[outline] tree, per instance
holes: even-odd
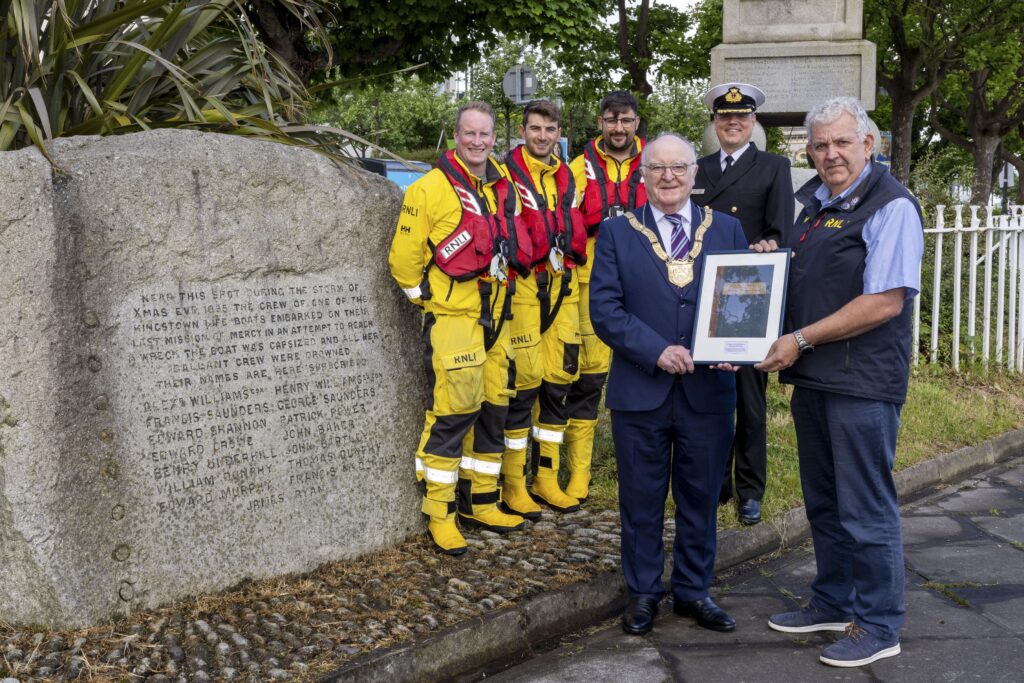
[[[972,203],[987,204],[990,198],[997,151],[1005,138],[1024,123],[1024,45],[1024,9],[1018,4],[1013,8],[1008,8],[1001,14],[992,36],[974,36],[964,44],[967,48],[963,67],[955,72],[933,93],[930,122],[943,139],[972,153],[975,171],[972,192]]]
[[[650,114],[645,104],[654,91],[650,78],[650,71],[665,69],[666,74],[676,79],[687,79],[707,75],[708,53],[698,54],[690,47],[691,16],[675,7],[667,5],[652,5],[650,0],[640,0],[633,8],[624,0],[617,0],[617,24],[615,28],[617,54],[621,68],[627,73],[622,85],[634,93],[641,105],[641,125],[637,134],[646,136]],[[715,7],[721,8],[720,0],[713,0],[696,15],[700,18],[714,17]]]
[[[634,93],[639,102],[641,119],[640,135],[645,135],[651,113],[648,108],[648,100],[655,90],[650,80],[655,74],[668,76],[671,82],[703,77],[708,75],[708,52],[698,47],[709,33],[716,33],[716,43],[721,34],[721,0],[708,0],[694,8],[692,16],[673,6],[653,4],[648,0],[634,2],[615,0],[611,22],[598,24],[577,44],[563,45],[549,53],[559,69],[558,88],[565,100],[564,128],[586,137],[596,132],[597,102],[611,89],[625,89]],[[690,36],[693,16],[704,23],[697,26],[697,37]],[[717,30],[713,21],[717,10]]]
[[[1001,15],[1012,8],[1017,0],[989,0],[985,2],[953,2],[946,0],[866,0],[865,5],[865,22],[867,37],[878,46],[877,81],[892,100],[892,113],[889,127],[893,136],[891,172],[901,181],[907,182],[910,172],[914,113],[936,90],[942,82],[965,59],[965,41],[979,35],[991,35],[993,28],[999,24]]]
[[[137,2],[54,2],[50,0],[8,0],[0,2],[4,40],[0,42],[0,151],[35,144],[46,155],[45,140],[61,136],[122,133],[162,127],[183,127],[265,137],[294,144],[321,144],[322,139],[303,139],[287,132],[289,122],[300,120],[307,93],[291,71],[260,42],[242,7],[236,0],[148,0]]]
[[[998,159],[1012,165],[1017,170],[1017,179],[1015,203],[1019,205],[1024,205],[1024,124],[1018,126],[1014,134],[1005,138],[998,151]]]
[[[707,89],[708,85],[706,80],[679,81],[658,77],[656,91],[648,101],[648,131],[652,134],[669,131],[682,135],[693,142],[699,155],[704,129],[708,121],[708,113],[702,102],[703,95]]]
[[[633,91],[640,100],[646,100],[654,90],[648,80],[648,71],[651,63],[650,32],[650,0],[640,0],[632,17],[629,13],[626,0],[617,0],[618,19],[617,34],[617,45],[619,57],[629,79],[629,89]]]
[[[917,198],[925,215],[926,224],[934,222],[936,206],[941,205],[949,206],[963,201],[957,188],[970,187],[973,183],[973,170],[970,154],[954,145],[932,145],[916,158],[908,186]]]
[[[314,7],[296,0],[250,0],[253,19],[266,41],[306,84],[325,78],[348,78],[396,71],[415,64],[426,64],[419,76],[427,81],[439,80],[478,60],[481,50],[498,43],[502,35],[522,36],[534,45],[576,44],[582,42],[599,23],[605,0],[535,0],[507,3],[484,0],[463,0],[455,4],[444,0],[383,0],[371,3],[360,0],[323,0]],[[322,26],[323,32],[309,32],[309,25]]]
[[[565,46],[545,51],[542,65],[545,71],[550,71],[553,75],[551,88],[563,98],[562,115],[562,128],[570,143],[570,157],[582,151],[583,144],[597,135],[598,104],[606,93],[622,87],[615,73],[620,68],[616,57],[615,34],[607,24],[601,24],[588,34],[583,42],[575,46]]]
[[[313,113],[313,117],[316,121],[351,132],[372,143],[407,158],[433,157],[442,131],[446,129],[449,136],[457,104],[448,93],[439,92],[438,88],[413,75],[409,77],[396,76],[375,80],[361,88],[336,87],[322,96]],[[351,145],[365,157],[369,147],[354,141]]]

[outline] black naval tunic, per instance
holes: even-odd
[[[748,241],[775,239],[781,246],[783,233],[793,225],[795,208],[789,160],[782,156],[760,151],[752,141],[749,146],[730,169],[724,175],[721,169],[720,152],[699,158],[692,199],[702,206],[708,206],[739,219]]]
[[[735,163],[723,174],[719,151],[700,158],[692,198],[695,202],[739,219],[748,242],[774,239],[779,246],[784,243],[783,236],[793,225],[795,208],[789,160],[781,156],[761,151],[752,142]],[[742,366],[737,375],[737,420],[733,453],[727,468],[721,496],[723,502],[731,496],[730,476],[735,470],[735,494],[741,500],[761,500],[764,494],[766,471],[766,416],[765,393],[768,375],[749,366]]]

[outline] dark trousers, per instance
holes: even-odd
[[[630,596],[660,599],[664,594],[662,579],[664,564],[663,529],[665,501],[670,483],[676,508],[673,551],[672,592],[678,600],[692,601],[707,597],[715,558],[717,499],[727,454],[733,435],[732,413],[704,414],[693,411],[686,399],[682,386],[677,384],[670,392],[665,402],[655,410],[638,412],[612,411],[612,426],[618,472],[619,500],[622,529],[621,554],[623,571]]]
[[[737,391],[737,404],[735,438],[726,467],[721,494],[721,500],[731,499],[734,489],[737,498],[761,501],[765,492],[767,455],[766,440],[766,396],[767,374],[750,366],[742,366],[736,375]],[[736,480],[733,488],[733,476]]]
[[[798,442],[801,483],[815,551],[817,575],[812,585],[812,604],[827,614],[851,619],[875,636],[888,641],[897,639],[904,615],[904,568],[898,503],[892,471],[901,405],[796,387],[790,403]]]

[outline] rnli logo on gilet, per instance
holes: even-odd
[[[591,180],[595,180],[596,178],[592,165],[589,159],[585,159],[585,174],[586,178]]]
[[[539,210],[539,207],[532,192],[519,182],[517,180],[516,185],[519,191],[520,197],[524,207],[534,210]]]
[[[468,230],[462,230],[459,234],[455,235],[451,240],[441,248],[442,257],[446,260],[452,257],[466,245],[470,242],[470,234]]]
[[[458,196],[463,207],[467,210],[476,215],[482,215],[481,211],[477,204],[476,199],[464,188],[456,186],[453,186]]]

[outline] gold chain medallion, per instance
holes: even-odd
[[[638,221],[632,213],[626,214],[628,220],[633,228],[647,237],[651,244],[656,256],[666,264],[668,279],[670,283],[678,287],[684,287],[692,282],[694,278],[694,261],[702,251],[704,235],[711,225],[713,210],[709,207],[705,207],[705,217],[694,233],[693,245],[685,258],[681,259],[671,259],[662,247],[658,238],[651,230]]]

